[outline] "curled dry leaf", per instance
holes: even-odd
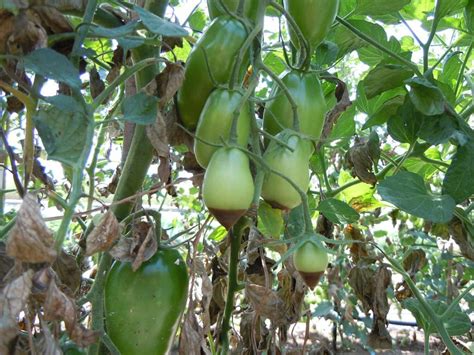
[[[62,292],[58,288],[53,278],[50,282],[44,304],[44,320],[63,320],[67,331],[71,340],[73,340],[79,347],[85,347],[95,343],[98,339],[98,332],[87,329],[79,323],[74,302]]]
[[[0,354],[9,354],[9,343],[17,336],[17,323],[16,319],[21,310],[24,308],[31,292],[32,280],[34,272],[29,270],[20,276],[7,284],[0,294]]]
[[[273,290],[256,284],[246,284],[245,288],[246,296],[250,302],[255,312],[263,318],[270,319],[275,326],[287,324],[287,315],[284,311],[286,307],[283,299]]]
[[[122,237],[109,251],[113,258],[122,262],[131,262],[134,271],[140,267],[142,263],[150,259],[156,252],[158,245],[155,233],[155,229],[145,222],[139,222],[134,226],[133,237],[129,238]]]
[[[159,104],[161,108],[165,106],[174,96],[182,85],[184,78],[185,73],[183,64],[180,62],[174,63],[168,62],[166,67],[161,73],[157,75],[156,79],[157,87],[157,93],[160,100]]]
[[[352,103],[350,99],[349,92],[347,86],[344,82],[339,79],[334,77],[330,77],[329,80],[337,83],[335,94],[337,101],[336,106],[329,112],[326,115],[322,133],[319,141],[317,144],[317,150],[319,150],[326,140],[330,135],[338,119],[346,110]]]
[[[42,26],[39,16],[34,13],[30,13],[22,11],[14,18],[13,30],[7,38],[6,45],[6,52],[15,55],[25,55],[37,49],[47,47],[47,33]],[[4,44],[0,44],[1,48]]]
[[[82,277],[82,273],[80,269],[74,256],[62,251],[52,266],[53,269],[56,273],[60,280],[61,284],[69,289],[66,293],[73,295],[78,291],[81,284]]]
[[[374,320],[368,342],[370,346],[376,349],[392,349],[392,340],[390,334],[387,329],[387,316],[390,307],[387,296],[387,289],[391,283],[391,277],[392,275],[389,269],[385,266],[380,266],[374,277],[373,303],[372,308],[374,316]]]
[[[412,279],[415,280],[415,276],[418,271],[426,265],[427,261],[425,252],[421,249],[414,249],[409,252],[403,259],[403,267],[409,274]],[[395,286],[395,296],[400,302],[408,298],[412,297],[413,294],[407,283],[404,280]]]
[[[87,238],[86,245],[86,255],[89,256],[95,254],[95,253],[109,250],[114,244],[119,237],[120,233],[120,226],[118,221],[113,212],[109,210],[102,217],[99,223],[92,231]]]
[[[10,271],[14,265],[14,260],[7,255],[6,252],[6,247],[4,242],[0,240],[0,291],[4,287],[7,281],[6,279],[5,281],[5,277]]]
[[[9,234],[6,245],[7,254],[18,261],[30,263],[52,263],[56,258],[57,254],[53,246],[54,241],[51,232],[47,227],[42,217],[37,201],[33,194],[28,194],[23,198],[23,202],[18,212],[16,222]]]
[[[356,137],[354,145],[348,150],[345,156],[345,166],[351,170],[352,177],[356,177],[363,182],[368,184],[375,185],[377,181],[377,179],[373,171],[374,166],[380,157],[379,139],[376,133],[370,135],[369,140]]]

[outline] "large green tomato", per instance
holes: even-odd
[[[212,156],[217,148],[203,142],[208,142],[218,144],[222,143],[221,138],[227,140],[230,134],[234,113],[239,107],[242,101],[242,95],[237,91],[232,91],[225,89],[217,89],[211,93],[201,114],[196,131],[196,138],[194,142],[194,150],[197,161],[203,168],[207,167]],[[241,108],[237,126],[237,143],[242,146],[246,146],[249,140],[251,117],[249,104],[245,103]]]
[[[110,270],[105,287],[105,318],[108,335],[123,355],[135,355],[139,354],[156,355],[167,354],[173,342],[174,337],[186,304],[188,288],[188,275],[185,263],[178,251],[174,250],[160,250],[149,260],[142,264],[137,271],[133,272],[130,263],[115,262]]]
[[[207,0],[209,15],[211,19],[213,19],[219,16],[222,16],[227,14],[221,5],[220,1],[225,5],[230,12],[236,12],[240,0],[211,0]],[[244,0],[244,7],[243,16],[255,22],[257,17],[258,12],[258,8],[260,0]]]
[[[298,115],[301,132],[315,139],[319,138],[323,128],[327,107],[319,79],[316,73],[308,72],[295,71],[286,72],[281,78],[282,81],[288,89],[297,106]],[[276,98],[269,102],[266,106],[264,114],[264,129],[274,136],[284,128],[293,128],[293,111],[290,103],[284,92],[276,85],[271,96]]]
[[[275,141],[272,141],[263,155],[263,159],[270,168],[284,175],[294,182],[302,191],[306,192],[309,186],[309,158],[312,151],[312,145],[307,141],[302,139],[291,130],[286,130],[277,135],[278,139],[286,143],[293,151]],[[274,207],[286,210],[292,209],[301,203],[301,197],[297,190],[285,179],[273,173],[269,172],[265,176],[261,194],[265,201]]]
[[[308,42],[311,50],[316,48],[326,37],[336,17],[339,5],[339,0],[284,0],[284,6],[287,11],[293,18],[300,29],[303,35]],[[290,25],[289,30],[291,41],[298,49],[300,46],[297,36]]]
[[[205,174],[203,184],[203,199],[209,210],[223,226],[228,229],[247,211],[251,204],[254,193],[254,184],[250,170],[248,157],[245,153],[236,148],[220,148],[213,155]]]
[[[204,34],[196,43],[187,60],[185,71],[185,77],[181,88],[178,93],[177,104],[180,119],[186,128],[193,130],[196,128],[201,112],[211,92],[215,89],[215,85],[225,85],[229,83],[237,55],[242,47],[248,35],[244,25],[239,21],[229,16],[222,16],[215,19],[206,30]],[[244,59],[242,68],[239,68],[239,78],[243,76],[248,66],[249,59],[247,54]]]
[[[301,245],[293,254],[293,262],[296,269],[300,274],[308,286],[312,289],[316,286],[328,265],[328,256],[325,250],[317,246],[314,242],[308,241]]]

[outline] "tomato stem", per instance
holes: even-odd
[[[228,280],[227,295],[225,307],[220,336],[220,347],[221,349],[220,354],[227,354],[229,347],[229,342],[228,333],[231,329],[230,324],[231,315],[234,308],[234,295],[238,288],[238,266],[241,241],[241,237],[243,230],[232,227],[227,234],[231,241],[230,250],[230,255],[228,271]]]

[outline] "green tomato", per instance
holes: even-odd
[[[216,144],[222,144],[221,138],[227,140],[229,137],[235,110],[240,106],[242,99],[242,95],[237,91],[232,91],[224,89],[216,89],[209,97],[200,116],[196,132],[196,138],[194,142],[194,151],[198,162],[203,168],[207,167],[212,156],[217,149],[216,147],[209,145],[203,142],[208,142]],[[238,118],[237,133],[237,143],[242,146],[246,146],[249,140],[251,117],[249,104],[245,103],[241,110]]]
[[[323,128],[327,107],[319,79],[317,74],[311,72],[305,73],[297,70],[284,73],[281,79],[289,91],[297,106],[298,117],[300,126],[300,132],[317,139],[320,137]],[[264,129],[270,134],[275,135],[284,128],[293,128],[293,111],[290,103],[285,93],[281,90],[279,86],[275,86],[271,96],[276,98],[267,104],[264,114]]]
[[[284,0],[284,6],[287,11],[293,18],[300,29],[303,35],[308,42],[311,50],[316,48],[326,37],[336,17],[339,5],[339,0]],[[296,34],[290,26],[289,28],[290,38],[295,47],[299,48],[300,44]]]
[[[293,254],[293,261],[295,268],[300,274],[307,285],[312,289],[316,286],[328,265],[328,256],[325,250],[319,247],[314,243],[310,241],[307,241],[298,248]]]
[[[272,141],[263,155],[263,159],[270,168],[284,175],[293,181],[302,191],[306,192],[309,186],[309,157],[312,151],[312,146],[310,142],[302,139],[292,131],[286,130],[275,136],[280,140],[286,143],[293,151],[275,141]],[[285,179],[273,173],[268,172],[265,176],[261,194],[265,201],[274,207],[286,210],[292,209],[301,203],[301,197],[297,190]]]
[[[220,2],[222,1],[229,11],[236,13],[240,0],[207,0],[208,9],[210,18],[213,19],[219,16],[222,16],[227,14],[222,7]],[[243,16],[255,22],[257,18],[259,4],[260,0],[245,0],[244,7]]]
[[[236,58],[248,35],[244,25],[239,21],[229,16],[222,16],[215,19],[206,30],[204,34],[196,43],[188,58],[185,69],[185,76],[183,84],[178,93],[177,100],[177,104],[179,116],[183,124],[187,129],[194,130],[196,127],[202,110],[211,92],[215,89],[215,85],[221,85],[228,84],[230,80]],[[239,78],[243,76],[248,66],[249,58],[247,53],[244,58]]]
[[[133,271],[130,263],[115,262],[109,272],[105,286],[105,319],[108,334],[122,355],[149,354],[167,354],[173,342],[174,337],[186,304],[188,285],[188,275],[185,263],[177,250],[158,250],[154,256],[143,264],[135,273]]]
[[[204,202],[210,211],[222,225],[228,229],[247,211],[251,204],[254,193],[254,184],[250,170],[248,157],[245,153],[236,148],[221,148],[216,151],[212,157],[204,177],[202,194]]]

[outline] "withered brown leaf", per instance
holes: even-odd
[[[16,337],[17,333],[17,323],[16,318],[25,305],[31,293],[32,280],[34,272],[29,270],[7,284],[0,294],[0,354],[9,354],[8,348],[10,341]]]
[[[284,311],[286,307],[283,299],[279,296],[277,292],[269,288],[254,284],[246,284],[245,289],[247,297],[256,313],[262,317],[269,319],[276,325],[287,324],[287,316]]]
[[[109,250],[114,244],[120,235],[120,226],[118,221],[114,213],[109,210],[102,217],[99,223],[92,231],[87,238],[86,243],[86,255],[89,256],[95,254],[95,253]]]
[[[81,347],[86,347],[96,342],[99,334],[95,331],[86,328],[81,324],[79,323],[74,302],[62,292],[58,288],[53,278],[49,285],[46,297],[44,303],[44,320],[63,320],[69,336],[75,343]]]
[[[36,200],[33,194],[29,193],[23,197],[23,202],[18,212],[16,222],[9,234],[6,245],[7,254],[19,261],[30,263],[52,263],[56,258],[57,254],[53,246],[54,241],[51,232],[47,227],[41,215],[40,209]]]

